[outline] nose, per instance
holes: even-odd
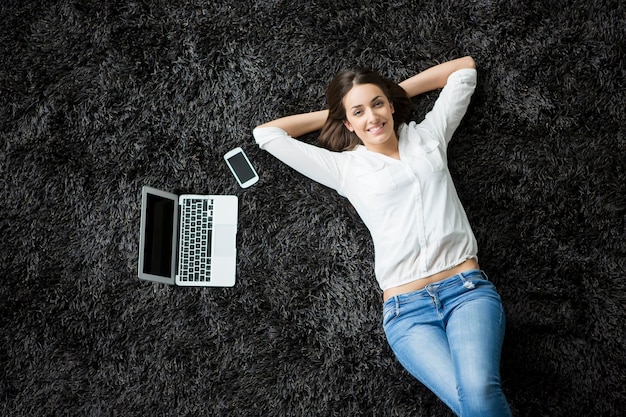
[[[377,113],[373,108],[368,108],[366,111],[367,119],[369,124],[374,125],[372,124],[377,124],[379,120],[379,117]]]

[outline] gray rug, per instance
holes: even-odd
[[[256,146],[250,133],[254,125],[285,114],[323,109],[325,84],[341,69],[367,65],[398,81],[437,63],[471,53],[478,65],[480,83],[468,112],[450,147],[450,169],[479,242],[481,264],[501,292],[508,320],[502,365],[503,386],[516,416],[621,416],[626,399],[624,339],[626,246],[625,6],[617,1],[522,2],[514,1],[236,1],[38,1],[4,0],[0,7],[0,416],[450,416],[449,409],[400,367],[387,345],[381,327],[381,296],[373,277],[371,237],[349,204],[335,193],[293,172]],[[177,192],[236,194],[240,200],[238,282],[233,289],[175,288],[136,279],[140,194],[143,184]],[[238,188],[221,156],[235,146],[244,147],[262,180],[247,191]],[[436,92],[414,99],[414,119],[421,119],[436,98]]]

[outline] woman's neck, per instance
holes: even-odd
[[[379,145],[375,145],[369,144],[365,146],[369,151],[382,154],[388,157],[395,159],[400,160],[399,147],[399,143],[397,139],[391,139],[386,142]]]

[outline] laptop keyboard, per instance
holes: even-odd
[[[213,222],[213,200],[205,199],[185,199],[181,208],[181,239],[179,277],[180,280],[186,282],[209,282],[211,269],[211,249]]]

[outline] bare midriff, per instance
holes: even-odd
[[[384,291],[383,296],[383,301],[386,302],[391,297],[420,290],[427,286],[427,285],[441,281],[463,272],[474,269],[479,269],[479,265],[476,259],[471,258],[451,269],[443,271],[427,277],[423,278],[395,287],[390,288]]]

